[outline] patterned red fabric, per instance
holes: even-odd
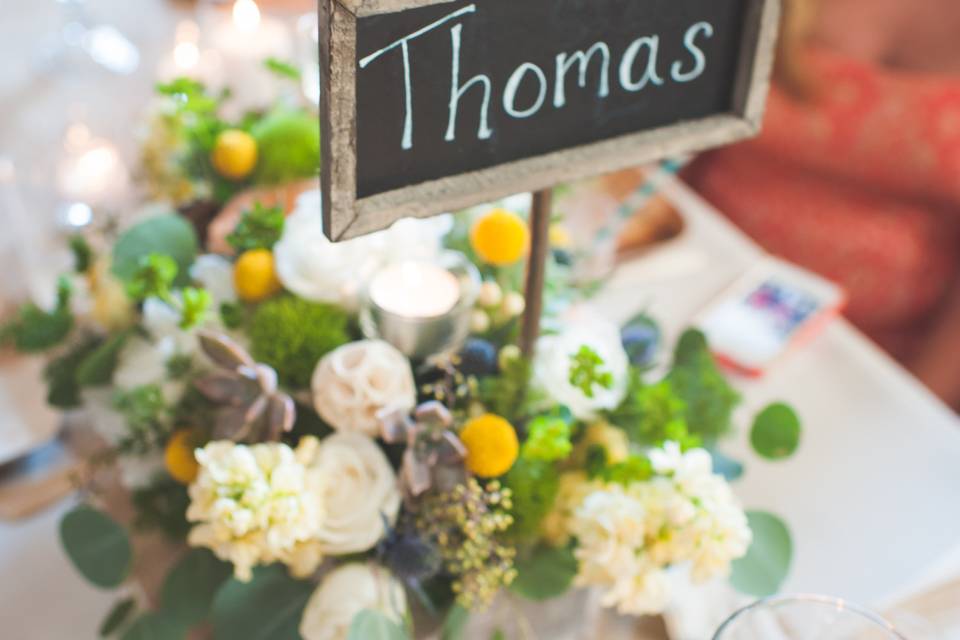
[[[862,62],[817,52],[813,60],[823,89],[815,102],[800,102],[775,89],[771,96],[763,134],[755,140],[704,155],[691,167],[686,177],[695,188],[768,250],[844,285],[850,296],[848,317],[898,355],[906,355],[909,338],[936,309],[960,268],[960,78],[890,72]]]

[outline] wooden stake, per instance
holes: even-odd
[[[531,242],[526,274],[525,295],[526,304],[522,322],[522,329],[520,345],[525,356],[532,356],[539,335],[541,318],[543,307],[543,295],[547,258],[549,247],[549,232],[552,204],[552,190],[542,190],[534,193],[530,220]]]

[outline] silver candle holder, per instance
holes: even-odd
[[[481,277],[476,267],[461,252],[445,251],[435,258],[428,260],[417,259],[403,260],[385,265],[367,282],[361,299],[360,326],[366,338],[385,340],[413,360],[421,360],[437,354],[457,349],[468,338],[470,327],[470,316],[478,297],[481,284]],[[449,286],[454,280],[458,289],[458,298],[449,309],[429,309],[433,304],[421,304],[423,311],[418,308],[417,299],[424,300],[424,296],[449,295]],[[407,269],[412,275],[405,280],[401,273]],[[430,277],[440,273],[449,274],[441,279]]]

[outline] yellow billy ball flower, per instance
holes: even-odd
[[[232,129],[225,131],[218,135],[211,156],[211,161],[216,171],[222,176],[231,180],[241,180],[247,177],[256,167],[258,156],[258,150],[256,141],[250,134],[240,130]]]
[[[246,252],[241,255],[234,266],[234,283],[239,297],[246,302],[259,302],[278,292],[281,288],[281,284],[276,274],[273,253],[266,249],[255,249]]]
[[[471,229],[470,240],[472,248],[483,261],[496,266],[503,266],[513,264],[525,256],[529,248],[530,235],[527,225],[518,215],[503,209],[495,209],[477,220]]]
[[[199,470],[199,466],[194,453],[195,448],[200,444],[194,432],[188,429],[183,429],[174,433],[168,442],[164,452],[164,461],[167,470],[176,481],[185,485],[191,484],[196,478]]]
[[[519,443],[515,429],[510,423],[501,417],[491,414],[484,414],[467,422],[459,435],[467,450],[466,465],[471,472],[483,478],[490,478],[502,476],[510,470],[519,455]]]

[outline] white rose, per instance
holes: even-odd
[[[346,640],[353,618],[362,611],[368,609],[380,612],[399,624],[404,618],[407,608],[405,593],[400,583],[383,568],[364,564],[355,563],[342,566],[328,574],[310,598],[304,611],[299,630],[305,640]]]
[[[358,304],[358,297],[363,285],[384,262],[411,257],[430,258],[440,250],[440,238],[450,230],[451,222],[448,217],[426,220],[401,220],[388,230],[343,242],[334,243],[328,240],[322,230],[321,199],[319,190],[301,194],[295,210],[286,220],[282,237],[273,250],[278,277],[286,289],[308,300],[335,303],[354,310]]]
[[[565,325],[560,334],[544,336],[538,341],[533,366],[533,383],[556,402],[567,407],[578,419],[589,420],[596,418],[599,411],[615,409],[622,402],[627,390],[629,367],[628,357],[622,345],[619,331],[616,326],[598,315],[581,311]],[[585,346],[602,358],[598,371],[611,374],[612,382],[607,388],[594,383],[591,398],[569,380],[574,356]]]
[[[368,551],[384,536],[384,516],[394,524],[402,501],[394,471],[382,450],[371,439],[357,433],[339,432],[326,438],[319,447],[312,465],[326,481],[326,489],[323,496],[325,516],[317,536],[323,553],[337,555]]]
[[[415,383],[409,360],[393,346],[381,340],[364,340],[344,345],[325,356],[318,364],[312,377],[311,385],[315,409],[322,418],[337,430],[358,432],[374,438],[380,434],[381,424],[378,414],[383,409],[412,409],[416,402]]]

